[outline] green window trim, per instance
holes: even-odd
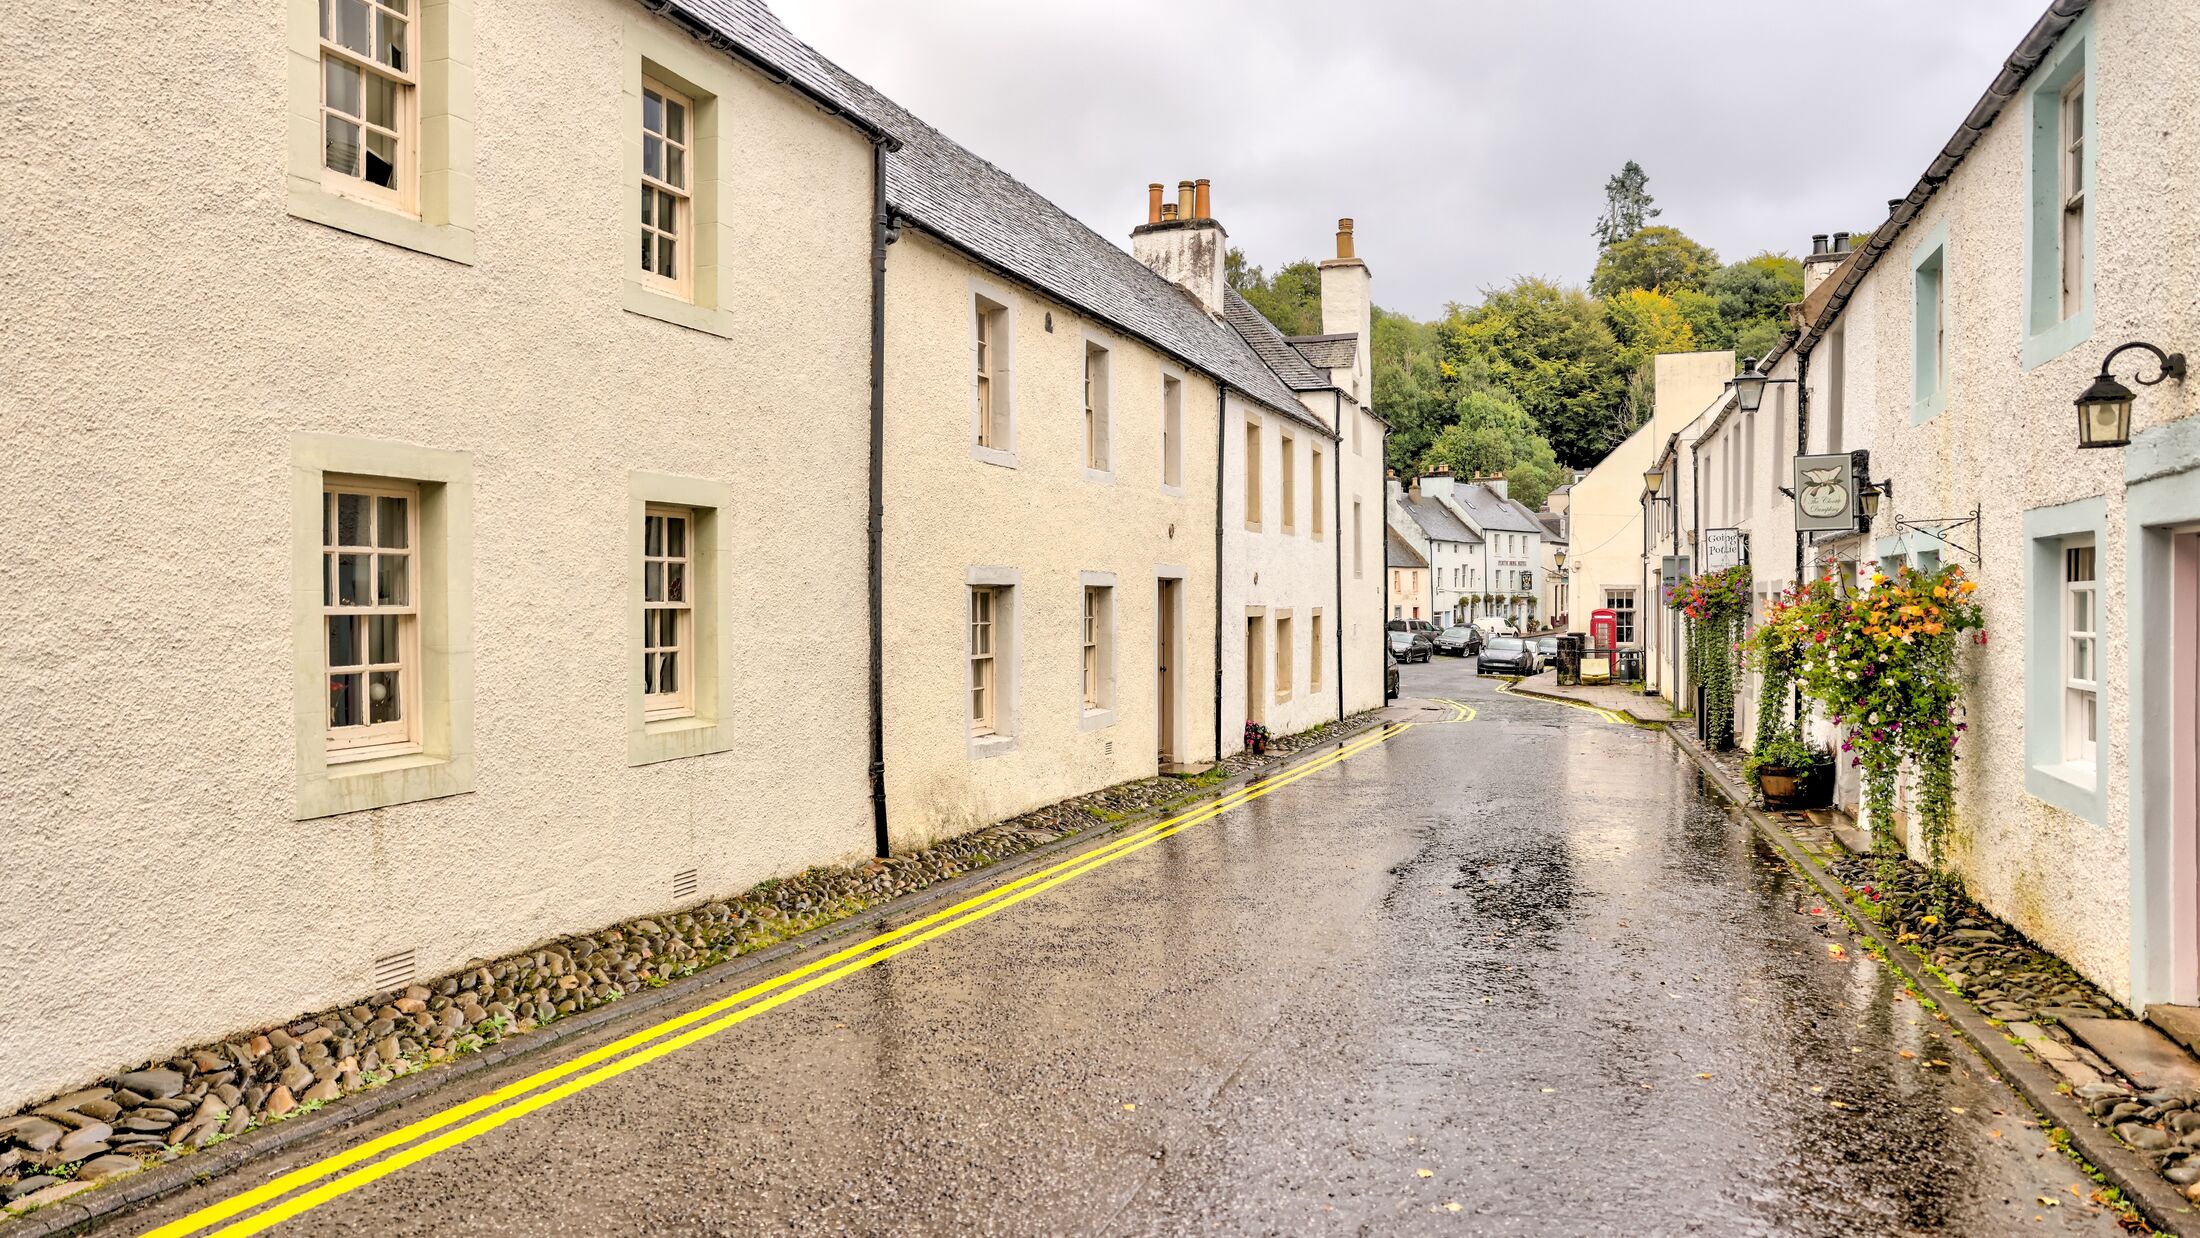
[[[2026,100],[2028,129],[2025,147],[2026,224],[2022,364],[2027,371],[2057,358],[2091,338],[2093,332],[2098,180],[2096,175],[2097,97],[2090,10],[2067,30],[2054,52],[2035,70]],[[2066,318],[2061,313],[2062,180],[2061,175],[2061,100],[2066,89],[2082,75],[2084,94],[2082,121],[2086,138],[2079,164],[2087,198],[2082,223],[2082,284],[2079,307]]]
[[[1912,283],[1912,370],[1910,423],[1914,425],[1930,420],[1946,407],[1950,385],[1949,364],[1953,356],[1953,325],[1948,314],[1948,226],[1945,218],[1914,247],[1910,264]]]
[[[2096,497],[2025,512],[2023,518],[2025,561],[2024,715],[2025,787],[2030,795],[2096,825],[2106,825],[2107,781],[2111,750],[2105,731],[2089,781],[2075,778],[2064,762],[2063,673],[2063,545],[2069,537],[2091,535],[2103,579],[2107,575],[2109,542],[2105,498]],[[2105,686],[2110,676],[2104,667],[2099,679]],[[2098,630],[2107,630],[2110,621],[2101,618]]]

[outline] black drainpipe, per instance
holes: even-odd
[[[1797,386],[1797,432],[1796,455],[1807,454],[1809,399],[1809,352],[1797,348],[1798,369]],[[1805,544],[1806,534],[1798,530],[1795,534],[1795,587],[1800,588],[1805,582],[1806,559]],[[1799,682],[1791,684],[1791,714],[1796,731],[1800,735],[1803,719]],[[1791,487],[1795,480],[1794,470],[1791,466],[1789,480]]]
[[[1225,466],[1226,445],[1229,438],[1227,420],[1226,385],[1217,377],[1217,515],[1215,539],[1215,561],[1214,690],[1214,758],[1218,764],[1223,758],[1222,748],[1223,726],[1222,703],[1223,699],[1224,581],[1223,531],[1226,507]]]
[[[883,731],[883,519],[885,286],[887,246],[899,237],[889,214],[886,191],[886,147],[874,143],[874,224],[872,247],[870,385],[867,531],[868,643],[869,778],[876,853],[881,858],[891,855]]]
[[[1334,492],[1332,523],[1338,526],[1332,533],[1336,562],[1336,583],[1334,611],[1332,622],[1334,643],[1337,651],[1335,682],[1337,702],[1337,716],[1340,721],[1346,716],[1344,649],[1343,636],[1346,614],[1343,602],[1345,589],[1343,571],[1343,525],[1341,509],[1344,497],[1341,484],[1341,463],[1345,440],[1341,391],[1333,392],[1334,422],[1338,435],[1332,449]]]

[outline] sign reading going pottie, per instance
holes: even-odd
[[[1859,526],[1858,486],[1860,478],[1858,462],[1850,453],[1822,455],[1799,455],[1794,458],[1795,529],[1799,532],[1855,531]]]
[[[1706,529],[1702,535],[1702,567],[1705,572],[1716,572],[1739,566],[1748,562],[1748,536],[1738,529]]]

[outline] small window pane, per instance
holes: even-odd
[[[654,669],[657,655],[653,653],[645,653],[642,663],[643,675],[643,690],[645,696],[654,694],[656,690],[655,685]]]
[[[378,556],[378,592],[379,604],[403,606],[409,602],[408,589],[408,572],[409,556],[386,554]]]
[[[398,629],[399,619],[392,615],[366,616],[368,639],[368,663],[385,665],[399,662]]]
[[[675,242],[670,236],[659,236],[658,241],[658,273],[673,277],[677,272],[675,249]]]
[[[645,566],[645,601],[657,602],[663,600],[664,586],[663,572],[664,566],[661,562],[647,562]]]
[[[362,115],[362,75],[358,69],[345,61],[329,56],[324,61],[324,102],[330,108],[354,117]]]
[[[393,131],[397,125],[397,103],[399,88],[396,82],[376,74],[365,74],[364,79],[364,113],[360,113],[369,124]],[[354,74],[355,79],[361,75]]]
[[[400,14],[409,14],[409,0],[380,0],[381,6]]]
[[[371,723],[393,722],[401,720],[402,716],[399,694],[399,673],[392,671],[370,672],[367,678],[367,692]]]
[[[661,516],[646,516],[645,521],[645,555],[660,556],[664,554],[665,518]]]
[[[388,13],[378,14],[379,26],[378,51],[381,62],[398,71],[403,72],[410,70],[406,47],[408,23],[401,17]]]
[[[324,163],[327,168],[344,175],[359,176],[360,131],[357,125],[330,114],[325,119]]]
[[[655,201],[655,193],[645,187],[641,195],[641,222],[645,230],[644,237],[648,236],[647,229],[653,224],[653,208]]]
[[[668,193],[656,190],[658,201],[658,216],[656,225],[659,230],[670,235],[678,235],[679,227],[678,199]],[[668,266],[664,269],[668,272],[672,269]]]
[[[408,528],[407,513],[407,500],[399,497],[379,497],[376,502],[376,522],[377,544],[382,548],[407,549]]]
[[[686,185],[684,157],[684,151],[677,147],[666,150],[666,173],[663,179],[668,183],[684,189]]]
[[[360,641],[361,622],[359,616],[330,616],[327,621],[328,629],[328,660],[331,667],[348,667],[362,664]]]
[[[671,693],[679,691],[679,673],[677,663],[678,654],[674,652],[666,652],[659,655],[660,662],[658,679],[659,683],[658,692],[663,693]]]
[[[686,600],[684,589],[684,569],[686,565],[682,562],[674,561],[666,564],[666,601],[681,602]]]
[[[678,517],[666,518],[666,554],[677,557],[684,557],[686,553],[685,541],[686,521]]]
[[[644,91],[644,129],[650,133],[662,133],[664,124],[663,117],[663,99],[653,91]]]
[[[362,724],[363,675],[355,674],[331,675],[329,709],[330,727],[356,726]]]
[[[366,150],[364,180],[379,187],[394,189],[396,182],[397,141],[390,135],[369,131],[365,138]]]
[[[324,545],[333,544],[335,513],[335,498],[333,494],[324,493],[323,510],[323,536],[322,540]]]
[[[664,103],[665,115],[664,134],[674,142],[685,143],[685,107],[677,101],[666,99]]]
[[[650,178],[662,180],[664,168],[664,152],[662,139],[652,136],[645,136],[644,145],[644,175]]]
[[[361,606],[371,604],[370,567],[373,556],[362,554],[344,554],[338,556],[337,575],[337,604],[343,606]]]
[[[333,595],[334,555],[325,553],[322,566],[323,602],[324,607],[333,605]]]
[[[368,546],[372,544],[368,536],[369,496],[356,494],[338,494],[337,499],[337,544],[347,546]]]
[[[332,42],[365,56],[371,52],[370,19],[369,6],[362,0],[323,0],[323,35]]]
[[[646,227],[640,233],[642,269],[646,272],[654,272],[654,254],[655,250],[653,233]]]

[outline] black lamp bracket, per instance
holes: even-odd
[[[2157,374],[2151,378],[2135,376],[2133,380],[2142,385],[2152,386],[2173,378],[2181,382],[2187,377],[2187,364],[2183,353],[2167,353],[2159,347],[2144,341],[2132,341],[2112,349],[2102,361],[2101,377],[2111,377],[2111,365],[2119,355],[2132,350],[2143,350],[2153,355],[2157,363]]]

